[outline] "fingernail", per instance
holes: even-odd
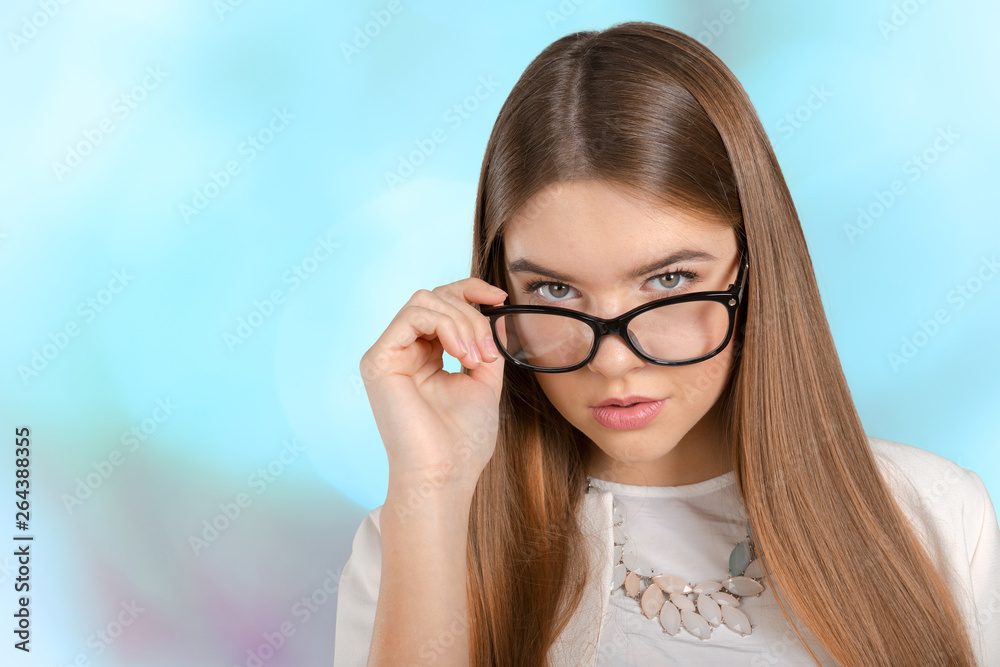
[[[469,347],[463,338],[459,337],[458,342],[460,347],[460,351],[463,353],[462,357],[469,352]]]
[[[491,336],[487,336],[489,337],[484,337],[482,346],[486,353],[494,358],[499,358],[499,352]]]
[[[476,362],[481,363],[483,361],[479,350],[476,345],[472,345],[470,351],[473,358]]]

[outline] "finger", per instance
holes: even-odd
[[[444,301],[454,306],[469,322],[469,328],[472,332],[473,340],[480,354],[480,359],[485,362],[491,362],[500,356],[493,336],[490,319],[482,314],[476,307],[462,300],[449,291],[441,291],[440,298]],[[463,332],[468,330],[463,327]]]
[[[441,313],[453,319],[459,332],[460,339],[460,348],[464,349],[466,353],[454,354],[468,369],[483,361],[484,357],[480,347],[477,343],[478,332],[482,327],[477,325],[475,318],[483,318],[470,304],[463,304],[452,297],[448,297],[446,292],[439,292],[435,291],[414,296],[414,300],[418,305]]]
[[[428,341],[419,340],[415,344],[422,343],[430,347],[427,356],[427,361],[411,376],[413,380],[418,386],[439,371],[443,370],[443,347],[439,338]]]
[[[362,368],[363,376],[380,377],[388,373],[400,373],[411,376],[425,363],[433,347],[425,344],[439,338],[444,349],[457,358],[465,356],[469,352],[462,350],[458,326],[453,318],[437,310],[410,303],[400,310],[372,348],[366,355],[368,368]],[[423,345],[414,345],[418,339],[422,339]]]
[[[471,278],[437,287],[431,292],[444,298],[444,295],[448,295],[450,301],[467,305],[478,313],[480,304],[492,306],[502,304],[507,298],[507,293],[501,289],[479,279]]]
[[[491,363],[501,356],[494,339],[489,318],[483,316],[475,305],[469,299],[477,303],[502,303],[506,298],[506,292],[477,278],[471,278],[435,288],[430,294],[439,298],[442,304],[453,306],[454,310],[449,310],[456,318],[464,340],[470,348],[470,356],[462,361],[467,368],[473,368],[480,363]],[[438,307],[426,294],[415,295],[417,301],[428,307]]]
[[[503,290],[490,284],[483,280],[472,277],[436,288],[434,292],[440,294],[442,298],[452,303],[468,314],[476,327],[477,334],[476,339],[477,344],[488,341],[485,347],[490,347],[493,340],[489,319],[481,315],[478,304],[495,305],[501,305],[507,298],[507,293]]]
[[[469,303],[479,303],[496,304],[502,301],[507,295],[505,291],[498,287],[494,286],[479,278],[471,277],[435,288],[435,291],[446,291]]]

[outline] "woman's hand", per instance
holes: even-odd
[[[388,458],[391,478],[421,480],[460,483],[473,489],[495,448],[498,422],[498,410],[505,360],[495,348],[488,320],[471,303],[496,305],[504,301],[506,293],[478,278],[468,278],[430,290],[418,289],[360,361],[361,375]],[[443,370],[443,350],[461,361],[470,373],[450,373]]]

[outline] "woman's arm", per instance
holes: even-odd
[[[413,664],[467,665],[469,661],[466,556],[470,510],[475,487],[496,446],[499,406],[504,374],[504,360],[495,349],[489,321],[472,304],[502,302],[506,292],[472,277],[429,290],[418,289],[360,361],[360,371],[389,463],[389,485],[381,513],[382,555],[379,587],[368,665],[394,667]],[[462,360],[469,373],[448,373],[443,370],[443,352]]]
[[[466,558],[468,523],[474,484],[454,481],[445,473],[418,475],[394,478],[390,471],[389,491],[380,516],[382,539],[381,579],[368,666],[425,664],[444,665],[469,665],[469,650],[467,613]]]

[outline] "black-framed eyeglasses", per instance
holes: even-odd
[[[733,334],[735,317],[742,300],[748,266],[747,256],[742,253],[740,268],[735,282],[724,291],[704,291],[663,298],[639,306],[615,318],[606,319],[565,308],[537,305],[505,305],[481,308],[480,312],[490,318],[492,333],[498,348],[505,358],[517,366],[531,371],[554,373],[574,371],[587,365],[595,356],[603,335],[619,335],[639,358],[656,365],[671,366],[687,365],[707,360],[725,349]]]

